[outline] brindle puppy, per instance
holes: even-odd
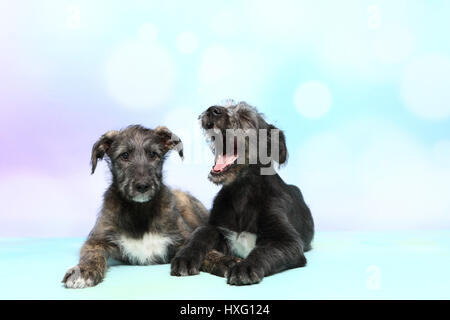
[[[81,288],[94,286],[104,279],[107,268],[107,259],[112,258],[131,264],[143,265],[169,262],[177,250],[198,226],[203,224],[207,218],[207,210],[199,201],[189,194],[179,191],[173,191],[164,185],[162,177],[163,163],[167,153],[172,149],[176,149],[181,157],[183,156],[182,141],[165,127],[159,127],[154,130],[135,125],[120,131],[108,131],[94,145],[92,151],[92,173],[94,173],[98,160],[106,155],[112,176],[112,182],[104,195],[103,207],[95,225],[81,249],[79,264],[68,270],[62,281],[67,288]],[[209,261],[210,270],[219,268],[214,261]],[[215,260],[220,260],[215,255]]]
[[[305,251],[310,250],[314,232],[313,219],[300,191],[296,186],[286,184],[273,169],[273,161],[283,164],[288,159],[284,133],[265,121],[261,114],[244,102],[224,106],[212,106],[200,115],[201,125],[206,132],[216,156],[216,161],[209,175],[210,181],[223,186],[215,198],[210,214],[208,225],[198,228],[188,242],[176,255],[172,261],[171,274],[177,276],[184,276],[198,273],[205,255],[213,248],[226,255],[237,256],[245,260],[230,265],[229,269],[224,273],[229,284],[242,285],[258,283],[266,276],[291,268],[302,267],[306,264]],[[235,140],[247,136],[239,147]],[[233,129],[234,135],[226,135],[228,129]],[[264,153],[270,153],[269,157],[263,157]],[[252,131],[256,140],[252,142]]]

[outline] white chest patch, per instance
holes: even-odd
[[[128,259],[130,263],[144,265],[153,264],[160,260],[167,261],[168,247],[175,242],[174,240],[168,236],[156,233],[147,233],[140,239],[129,238],[124,236],[119,237],[118,244],[122,251],[122,255]]]
[[[227,230],[226,235],[227,240],[232,253],[238,257],[245,259],[255,246],[257,237],[256,234],[245,232],[238,233],[236,232]]]

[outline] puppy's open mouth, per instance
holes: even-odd
[[[220,144],[216,143],[216,137],[214,135],[210,137],[212,144],[211,148],[216,155],[215,158],[215,162],[210,172],[211,176],[220,176],[226,173],[229,169],[233,167],[237,164],[237,160],[239,156],[237,149],[237,140],[235,136],[233,139],[227,139],[226,134],[222,132],[221,135],[222,143]],[[216,130],[220,130],[218,128],[214,127]],[[229,149],[226,148],[228,145]]]
[[[236,162],[237,158],[238,160],[238,155],[236,154],[231,154],[233,155],[228,154],[224,154],[216,157],[215,161],[215,165],[213,167],[211,171],[212,174],[221,174],[225,172],[231,168]]]

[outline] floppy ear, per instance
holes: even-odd
[[[286,145],[286,141],[285,136],[283,131],[270,124],[268,126],[268,149],[271,150],[271,144],[272,136],[273,134],[275,138],[278,131],[278,141],[274,142],[278,144],[278,159],[273,159],[276,161],[281,165],[285,163],[286,162],[288,157],[288,153]],[[271,151],[271,157],[274,158],[274,156]]]
[[[97,160],[99,159],[103,159],[104,156],[110,147],[118,133],[118,131],[112,130],[113,131],[109,131],[101,136],[99,140],[93,145],[91,157],[91,163],[92,169],[91,173],[92,175],[95,171],[97,164]]]
[[[179,155],[182,159],[184,158],[183,151],[183,145],[181,139],[176,135],[171,132],[167,127],[163,126],[158,126],[154,131],[155,134],[159,137],[161,144],[163,147],[164,153],[166,153],[171,150],[173,149],[177,150]]]

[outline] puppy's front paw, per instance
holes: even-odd
[[[220,277],[224,277],[226,278],[231,268],[238,263],[242,261],[242,259],[237,257],[232,256],[218,255],[213,254],[215,253],[210,252],[207,256],[202,266],[201,270],[215,275]]]
[[[66,288],[82,288],[91,287],[96,285],[101,282],[103,278],[100,273],[95,271],[88,268],[78,265],[74,267],[69,269],[66,273],[62,281]]]
[[[198,257],[187,255],[181,255],[174,258],[171,263],[171,276],[182,276],[197,275],[200,271],[201,261]]]
[[[231,267],[227,275],[227,283],[231,285],[249,285],[258,283],[264,278],[264,273],[263,269],[258,267],[252,266],[243,261],[243,262],[238,263]]]

